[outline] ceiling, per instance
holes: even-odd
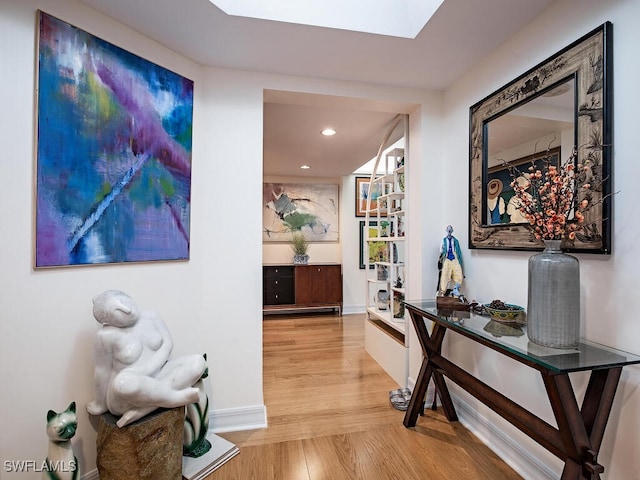
[[[445,0],[415,39],[410,39],[227,15],[207,0],[79,0],[203,66],[230,68],[279,74],[369,83],[393,86],[443,90],[453,83],[458,77],[499,46],[551,4],[555,0]],[[274,91],[265,93],[264,128],[264,175],[277,175],[334,177],[347,175],[375,155],[385,130],[398,112],[406,112],[411,106],[344,98]],[[322,137],[318,132],[328,125],[339,131],[334,137]],[[304,171],[299,169],[300,164],[309,164],[312,168]]]
[[[263,166],[265,175],[274,175],[335,177],[348,175],[377,154],[380,144],[399,112],[410,111],[410,104],[374,102],[361,99],[306,94],[267,90],[264,94],[264,119]],[[327,138],[319,132],[328,126],[337,131],[336,135]],[[388,143],[392,143],[402,137],[402,128],[396,128]],[[299,170],[302,164],[311,166],[310,170]]]

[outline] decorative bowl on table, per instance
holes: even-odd
[[[516,325],[521,325],[526,324],[526,316],[524,307],[512,304],[501,303],[496,305],[495,301],[491,303],[482,305],[484,308],[491,318],[491,319],[502,323]]]

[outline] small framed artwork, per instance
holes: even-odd
[[[377,184],[373,191],[370,187],[370,177],[355,177],[355,217],[366,217],[367,201],[370,195],[371,197],[372,208],[375,208],[379,197],[383,194],[382,189],[382,184]],[[380,211],[380,216],[386,216],[386,212]]]
[[[360,221],[360,232],[359,237],[360,241],[359,258],[359,269],[366,269],[365,260],[365,242],[367,238],[375,238],[378,234],[377,221],[369,221],[369,232],[365,231],[365,221]],[[373,263],[377,261],[389,261],[388,246],[388,242],[384,241],[373,241],[368,241],[368,246],[370,269],[374,269]]]
[[[355,217],[366,217],[366,208],[369,186],[370,177],[355,177]]]

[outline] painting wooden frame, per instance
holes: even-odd
[[[370,177],[357,176],[355,179],[355,217],[366,217],[367,202],[369,191]],[[387,216],[387,212],[381,209],[380,216],[385,217]],[[379,192],[372,199],[372,204],[375,200],[377,204],[377,196],[383,193]],[[374,212],[371,216],[375,217],[377,216]],[[375,185],[381,186],[382,184],[378,183]],[[375,204],[371,207],[374,208]]]
[[[339,240],[339,188],[337,184],[275,183],[263,183],[263,242],[290,242],[294,232],[302,232],[309,242],[335,242]]]
[[[537,241],[526,227],[521,225],[491,225],[486,222],[487,150],[487,123],[546,92],[568,79],[573,78],[575,82],[575,145],[577,152],[577,163],[588,161],[593,166],[594,178],[590,183],[599,187],[591,190],[593,207],[585,213],[584,230],[576,235],[575,242],[563,241],[563,250],[572,252],[611,254],[611,232],[612,186],[611,175],[613,86],[612,81],[613,25],[607,22],[470,107],[469,162],[469,249],[541,250],[543,246],[542,241]],[[562,162],[568,161],[570,152],[563,152]]]
[[[357,176],[355,179],[355,217],[366,217],[366,206],[367,195],[370,177],[366,177]]]
[[[365,249],[365,243],[367,238],[370,238],[366,235],[365,228],[365,223],[367,223],[363,220],[359,222],[359,269],[366,269],[365,260],[365,251],[369,251],[369,248]],[[388,250],[389,242],[385,241],[374,241],[369,241],[370,246],[372,243],[375,247],[382,248],[387,248],[387,257],[388,255]],[[370,234],[372,230],[377,234],[378,232],[378,221],[370,221],[369,224]],[[369,268],[372,269],[375,267],[374,262],[370,260],[370,264]]]
[[[35,268],[44,267],[189,259],[190,241],[191,157],[193,109],[193,81],[142,58],[39,10],[38,14],[37,79],[37,134]]]

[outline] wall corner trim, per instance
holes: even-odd
[[[219,433],[268,428],[266,405],[260,405],[216,410],[211,412],[209,416],[209,429],[215,433]]]

